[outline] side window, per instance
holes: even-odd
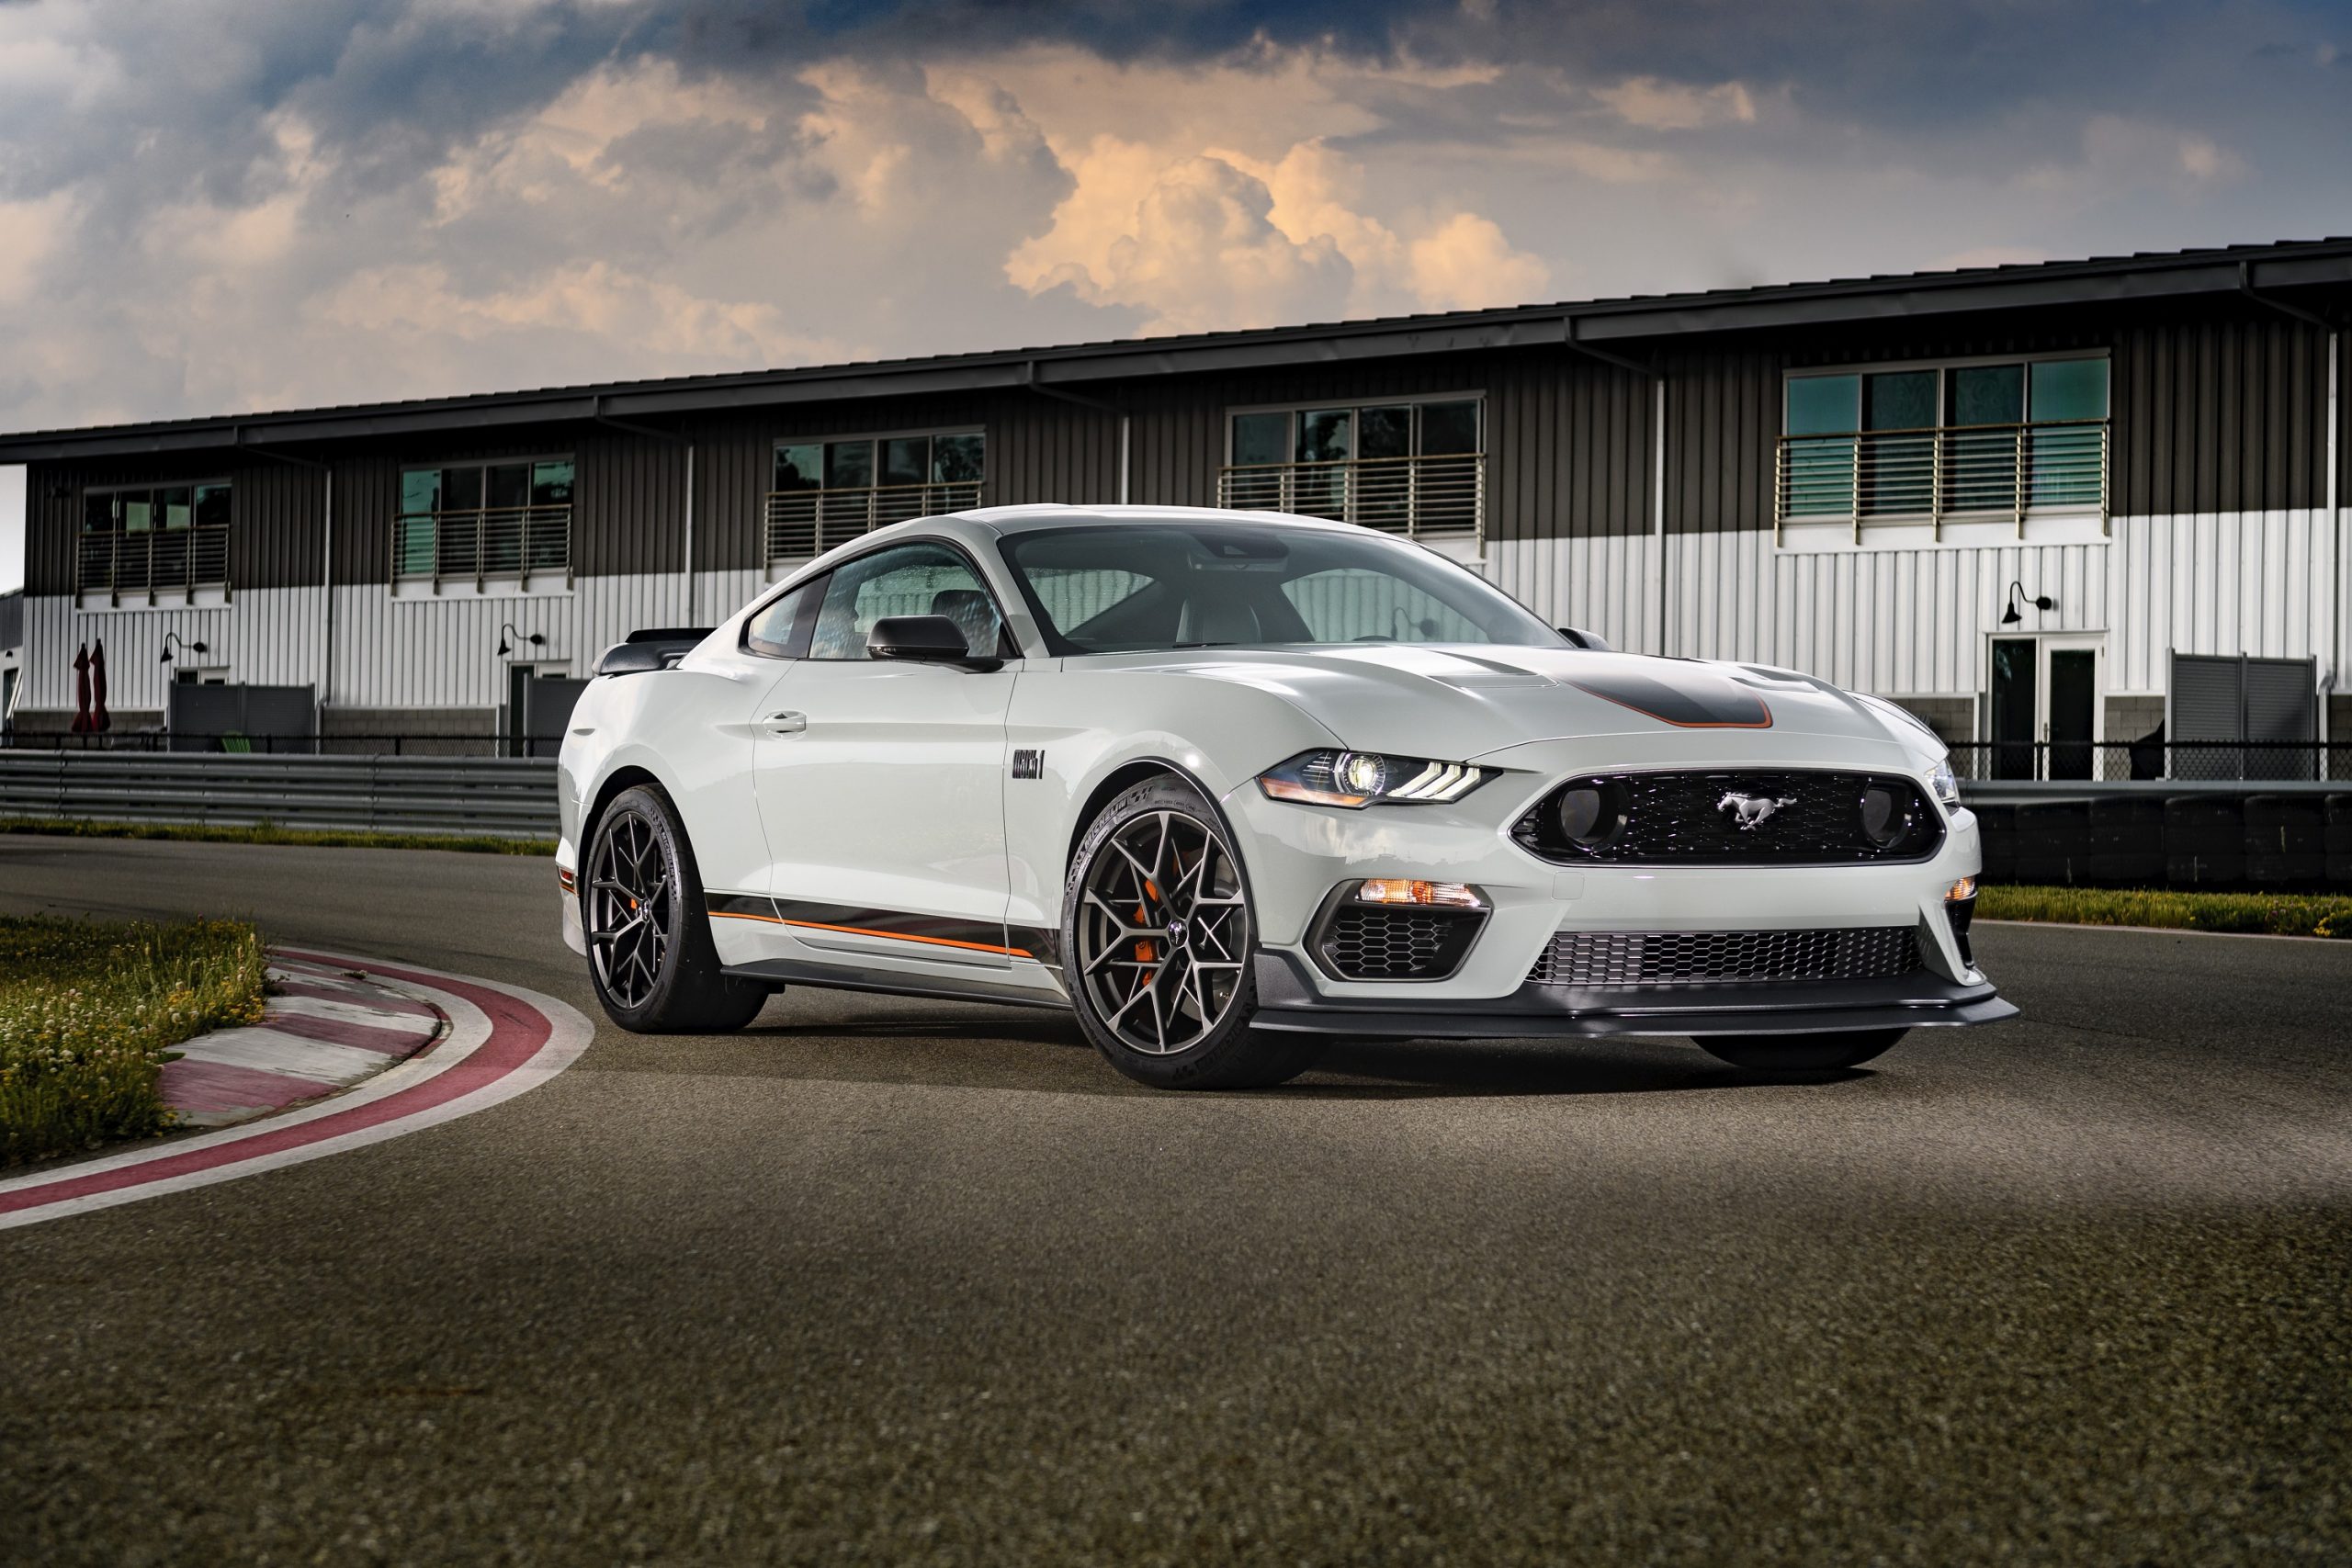
[[[1001,636],[1001,618],[993,597],[961,555],[940,545],[914,543],[880,550],[833,570],[817,617],[808,657],[823,660],[865,660],[867,638],[875,623],[887,616],[944,615],[958,623],[975,657],[996,655]]]
[[[1281,588],[1318,643],[1379,640],[1483,643],[1491,640],[1476,624],[1427,592],[1396,576],[1353,568],[1318,571],[1284,582]]]
[[[790,658],[805,657],[808,640],[809,615],[827,582],[823,577],[799,585],[765,606],[745,625],[744,644],[751,651],[769,657]]]

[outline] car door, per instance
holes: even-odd
[[[766,889],[793,936],[806,945],[863,959],[1005,966],[1011,962],[1003,925],[1009,886],[1003,823],[1006,718],[1016,671],[871,659],[865,637],[881,616],[945,614],[962,622],[977,658],[1001,653],[1003,620],[995,598],[969,559],[946,542],[922,540],[888,546],[835,567],[827,580],[805,656],[789,664],[755,723],[754,790],[771,858]]]

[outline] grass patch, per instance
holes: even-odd
[[[2149,890],[2122,890],[1988,885],[1982,888],[1977,911],[1984,919],[2071,924],[2135,926],[2223,932],[2352,939],[2352,897],[2318,894],[2266,894]]]
[[[244,922],[203,919],[164,925],[144,922],[91,922],[51,917],[0,917],[0,1165],[87,1148],[107,1141],[153,1134],[170,1125],[170,1113],[159,1096],[159,1075],[168,1048],[208,1030],[261,1021],[266,960],[259,932]]]
[[[0,832],[82,837],[296,845],[311,847],[424,849],[513,855],[552,855],[556,840],[485,835],[418,835],[352,830],[287,829],[269,823],[252,827],[149,823],[122,823],[56,818],[0,818]]]

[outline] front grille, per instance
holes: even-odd
[[[1896,977],[1919,969],[1922,962],[1913,926],[1867,928],[1766,931],[1687,932],[1562,932],[1555,936],[1529,973],[1534,984],[1590,988],[1614,988]]]
[[[1331,912],[1315,946],[1332,974],[1350,980],[1429,980],[1449,976],[1458,966],[1484,919],[1479,912],[1341,904]]]
[[[1722,770],[1703,772],[1646,772],[1586,775],[1566,781],[1547,794],[1513,826],[1514,839],[1534,854],[1559,864],[1831,865],[1924,860],[1933,854],[1943,838],[1942,814],[1911,779],[1897,775],[1835,772]],[[1584,836],[1573,839],[1562,815],[1572,791],[1597,795],[1599,808],[1569,813]],[[1866,821],[1866,799],[1876,790],[1887,812],[1874,839]]]

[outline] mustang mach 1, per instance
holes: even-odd
[[[719,1031],[747,1024],[773,991],[796,984],[1070,1009],[1106,1059],[1136,1080],[1167,1088],[1267,1086],[1303,1072],[1333,1037],[1685,1035],[1725,1061],[1761,1071],[1818,1071],[1869,1060],[1915,1026],[1980,1023],[2011,1016],[1970,952],[1980,838],[1936,736],[1899,707],[1782,668],[1623,654],[1546,624],[1454,559],[1368,527],[1280,515],[1175,508],[1022,506],[923,519],[880,529],[806,565],[712,631],[642,632],[608,651],[573,715],[560,758],[562,921],[610,1017],[632,1031]]]

